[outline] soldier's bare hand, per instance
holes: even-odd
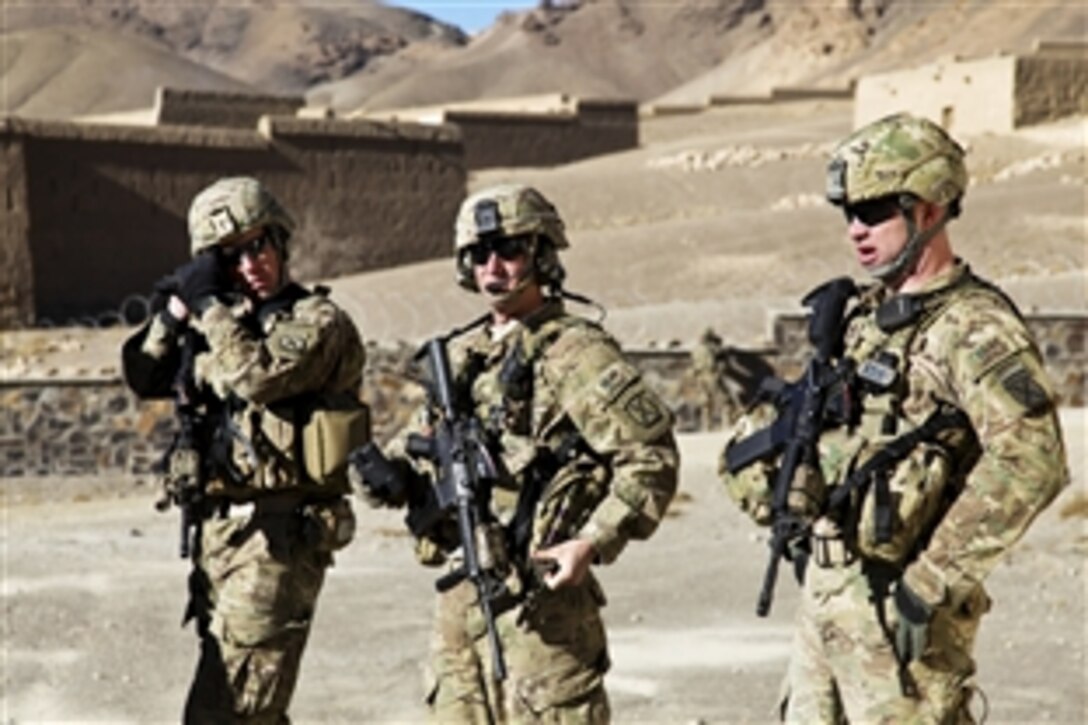
[[[543,578],[544,585],[553,590],[566,586],[576,586],[583,581],[596,554],[592,542],[582,539],[572,539],[550,547],[534,552],[531,557],[538,561],[552,560],[555,564],[550,573],[546,574]]]

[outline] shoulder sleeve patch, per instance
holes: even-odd
[[[606,406],[615,401],[625,389],[638,379],[639,373],[632,366],[622,359],[618,359],[611,363],[599,376],[596,385],[596,393]]]
[[[646,429],[653,429],[666,418],[665,414],[658,403],[655,396],[645,389],[641,388],[627,400],[623,407],[624,412],[640,427]]]
[[[996,363],[1010,355],[1014,350],[1010,343],[1001,337],[991,337],[970,353],[972,360],[972,365],[975,369],[983,372],[988,370]]]
[[[1002,377],[1001,384],[1007,393],[1029,413],[1040,413],[1050,408],[1050,398],[1046,390],[1035,378],[1028,369],[1022,366],[1017,366]]]
[[[268,339],[268,347],[273,356],[290,359],[296,359],[301,357],[309,351],[316,343],[319,336],[319,329],[313,325],[288,322],[278,322],[270,333]]]

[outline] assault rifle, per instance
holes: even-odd
[[[801,302],[811,309],[808,336],[815,351],[800,379],[791,383],[778,382],[771,391],[779,415],[769,426],[729,445],[724,453],[728,472],[735,474],[756,461],[781,458],[776,471],[772,491],[770,556],[757,606],[757,614],[762,617],[770,612],[780,559],[792,557],[798,581],[803,580],[806,557],[801,552],[791,553],[791,545],[807,535],[809,522],[790,508],[789,495],[802,466],[819,467],[818,440],[823,429],[849,418],[849,400],[831,400],[832,391],[840,389],[849,364],[841,360],[845,308],[850,298],[858,292],[852,279],[843,276],[812,290]]]
[[[487,447],[482,426],[470,408],[457,399],[452,380],[445,337],[436,337],[427,342],[418,355],[425,357],[430,380],[430,399],[441,415],[432,436],[410,435],[407,444],[408,454],[432,460],[439,472],[433,487],[433,511],[440,513],[455,511],[463,561],[459,568],[439,578],[436,583],[437,590],[443,593],[468,578],[476,588],[480,608],[486,624],[495,678],[500,681],[506,678],[506,667],[492,606],[495,601],[506,593],[505,583],[492,569],[494,561],[490,537],[486,535],[489,503],[492,485],[498,476],[498,469]],[[427,529],[430,522],[422,521],[417,524]]]
[[[173,397],[178,430],[172,443],[162,459],[166,479],[164,495],[155,505],[157,510],[165,511],[173,504],[180,509],[179,553],[182,558],[190,558],[194,542],[199,541],[201,527],[209,505],[205,490],[207,482],[213,475],[220,474],[228,477],[233,481],[240,481],[241,477],[230,459],[231,440],[236,437],[241,438],[252,459],[256,458],[251,446],[229,420],[227,403],[213,396],[201,393],[194,377],[196,355],[208,349],[204,338],[186,322],[178,331],[177,368],[168,383],[169,394]],[[161,309],[178,290],[178,281],[174,275],[167,275],[155,283],[152,309]],[[154,378],[157,374],[148,369],[148,374]]]
[[[166,472],[166,485],[163,498],[155,504],[157,510],[166,511],[172,503],[178,507],[181,515],[179,549],[180,558],[189,558],[194,540],[199,538],[203,516],[200,510],[204,504],[204,494],[206,465],[201,450],[201,428],[204,422],[193,374],[199,336],[194,330],[188,329],[180,336],[181,361],[173,383],[175,415],[180,426],[171,446],[164,457]]]

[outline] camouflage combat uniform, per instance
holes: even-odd
[[[700,412],[702,430],[713,430],[730,422],[738,414],[740,406],[726,379],[727,373],[725,364],[722,359],[723,347],[720,339],[711,331],[706,331],[691,351],[691,363],[690,378],[694,381],[701,399]]]
[[[883,331],[876,321],[876,309],[890,294],[882,285],[868,289],[850,318],[845,337],[845,355],[860,365],[870,360],[897,367],[897,381],[887,390],[865,392],[857,429],[827,431],[820,439],[821,471],[832,492],[887,443],[954,409],[967,414],[970,426],[946,429],[935,439],[922,440],[887,476],[887,505],[874,482],[855,494],[847,517],[819,518],[814,525],[793,654],[787,678],[787,719],[792,722],[971,722],[968,705],[975,665],[971,653],[980,618],[991,606],[982,581],[1068,480],[1056,407],[1038,351],[1019,315],[1004,295],[959,264],[912,296],[925,302],[920,316],[902,329]],[[891,642],[897,614],[888,597],[890,584],[900,578],[935,608],[928,646],[920,659],[902,667]],[[764,521],[769,508],[768,467],[760,465],[725,478],[730,494],[759,521]],[[763,424],[755,411],[733,434],[739,437]],[[889,506],[891,530],[880,536],[880,509]]]
[[[533,514],[531,539],[525,551],[507,551],[509,600],[498,607],[498,630],[510,674],[501,684],[493,680],[486,631],[472,584],[466,581],[438,597],[431,649],[430,716],[438,722],[542,722],[603,723],[611,718],[602,679],[610,665],[600,610],[606,598],[591,571],[580,585],[548,590],[530,573],[526,554],[578,536],[593,541],[601,564],[613,562],[629,540],[649,537],[661,521],[677,485],[678,452],[671,432],[672,416],[623,355],[614,340],[593,323],[564,312],[561,302],[551,301],[527,319],[500,330],[485,327],[455,340],[450,357],[456,382],[469,388],[478,418],[484,422],[505,473],[491,494],[491,509],[499,525],[511,526],[533,468],[550,459],[558,469],[543,488]],[[419,542],[419,557],[427,563],[459,563],[451,544],[424,539]],[[532,377],[515,392],[498,378],[506,360],[517,355]]]
[[[208,348],[195,359],[195,379],[202,389],[226,406],[231,449],[226,457],[236,473],[209,481],[202,535],[194,550],[188,616],[196,619],[203,649],[186,707],[186,723],[280,723],[285,721],[326,568],[332,564],[332,552],[352,540],[355,519],[344,495],[349,492],[346,476],[317,481],[300,473],[296,443],[300,411],[311,410],[316,401],[357,395],[365,356],[360,337],[349,317],[324,296],[290,284],[251,313],[216,302],[190,323],[203,336]],[[125,351],[126,379],[142,397],[166,397],[177,366],[178,334],[159,316],[129,341]]]
[[[792,722],[971,722],[969,702],[974,685],[973,643],[981,619],[990,606],[983,580],[1069,480],[1056,405],[1038,349],[1013,303],[996,287],[974,276],[954,255],[945,225],[960,214],[968,179],[964,149],[932,120],[896,113],[863,126],[837,145],[828,165],[827,199],[845,212],[849,238],[870,261],[866,270],[880,282],[863,290],[857,304],[846,314],[842,360],[837,361],[820,421],[819,471],[808,465],[792,482],[785,514],[809,522],[808,559],[794,651],[787,678],[786,716]],[[725,478],[730,494],[759,521],[769,519],[770,464],[764,462]],[[754,409],[735,431],[736,439],[766,422],[766,410]]]

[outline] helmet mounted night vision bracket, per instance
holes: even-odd
[[[484,199],[477,203],[474,209],[474,218],[476,230],[478,236],[484,236],[494,234],[501,232],[502,226],[502,220],[498,204],[494,199]]]

